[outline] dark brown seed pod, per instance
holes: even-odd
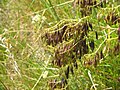
[[[66,71],[65,72],[66,77],[68,80],[69,76],[69,66],[68,66]]]
[[[94,41],[92,40],[89,44],[90,47],[93,52],[95,46],[94,45]]]
[[[113,13],[112,18],[111,22],[112,20],[112,24],[116,24],[117,22],[117,18]]]
[[[89,24],[89,28],[90,27],[92,31],[93,29],[92,24],[90,22]]]
[[[62,77],[61,81],[60,85],[61,83],[61,88],[64,88],[65,86],[65,79],[63,78]]]
[[[56,80],[51,80],[49,84],[52,90],[54,90],[56,87],[56,81],[58,80],[54,79]]]
[[[114,53],[115,55],[119,53],[120,49],[120,47],[119,42],[114,48]]]
[[[62,65],[62,63],[60,59],[57,60],[57,64],[60,68]]]
[[[78,69],[78,65],[76,61],[74,64],[74,66],[77,70]]]
[[[83,46],[86,46],[86,39],[84,39],[80,42],[81,46],[85,47]]]
[[[110,19],[110,15],[107,15],[106,20],[105,18],[106,22],[107,23],[108,23]]]
[[[56,88],[56,84],[57,80],[56,79],[52,82],[54,82],[54,87],[52,88]]]
[[[88,26],[87,22],[83,24],[82,29],[83,30],[85,35],[87,36],[87,33],[89,29]]]
[[[93,4],[96,5],[98,3],[96,2],[98,1],[94,0]],[[95,7],[96,7],[96,6],[95,5]]]
[[[93,61],[91,60],[90,59],[87,63],[89,66],[93,64]]]
[[[67,83],[67,80],[64,78],[62,78],[60,83],[60,87],[63,88],[64,88]]]
[[[72,65],[70,69],[70,70],[73,76],[74,73],[73,68],[73,67]]]
[[[98,41],[98,35],[97,31],[95,31],[96,38]]]
[[[98,63],[95,55],[94,60],[94,67],[97,67],[97,63]]]
[[[120,26],[119,24],[118,33],[118,40],[120,43]]]
[[[100,59],[104,58],[104,56],[101,50],[100,55]]]
[[[47,40],[47,44],[50,45],[51,43],[51,41],[49,37]]]
[[[89,52],[88,45],[87,45],[83,47],[83,53],[86,54]]]
[[[64,35],[66,28],[67,30],[67,26],[64,26],[61,32],[61,33],[63,37],[63,33]]]
[[[103,9],[103,2],[101,2],[100,5]]]
[[[80,47],[79,52],[80,50],[79,55],[80,55],[79,58],[80,60],[82,56],[82,51]]]

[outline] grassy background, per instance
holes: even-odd
[[[51,64],[51,60],[53,59],[53,55],[45,50],[46,48],[42,42],[40,37],[45,31],[47,29],[55,25],[60,21],[64,20],[73,21],[75,20],[79,22],[81,15],[78,8],[73,8],[73,0],[0,0],[0,90],[15,90],[13,89],[22,90],[49,90],[50,88],[49,83],[51,79],[56,79],[59,83],[63,75],[60,76],[60,73],[64,71],[66,67],[60,68]],[[98,8],[92,12],[92,14],[87,18],[93,25],[93,29],[99,33],[99,40],[95,40],[96,47],[93,53],[97,51],[104,50],[105,57],[96,69],[92,66],[84,66],[80,64],[79,59],[78,61],[79,65],[78,70],[74,69],[75,74],[72,76],[71,72],[68,81],[68,86],[70,90],[88,90],[93,88],[90,88],[94,86],[99,90],[107,89],[116,90],[120,90],[120,54],[114,55],[113,49],[116,44],[117,46],[117,31],[119,24],[118,22],[116,25],[111,25],[108,28],[103,18],[105,18],[107,14],[112,11],[113,8],[116,10],[114,10],[120,17],[120,7],[117,1],[113,3],[114,7],[112,8],[110,4],[108,4],[106,8]],[[91,39],[95,38],[94,31],[89,33]],[[85,57],[92,59],[91,50]],[[112,52],[108,53],[106,47],[111,48]],[[82,61],[90,60],[83,57]],[[106,39],[107,35],[111,37]],[[112,0],[108,1],[112,4]],[[102,45],[101,42],[105,42]],[[99,21],[97,18],[98,15]]]

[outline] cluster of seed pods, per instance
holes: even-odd
[[[84,65],[87,67],[88,66],[94,66],[96,68],[98,64],[100,61],[100,60],[104,59],[104,55],[102,51],[101,50],[98,54],[97,52],[93,58],[89,58],[89,60],[84,61]]]
[[[106,17],[105,20],[107,24],[111,25],[115,24],[120,23],[120,18],[117,14],[116,16],[114,12],[110,12]]]
[[[65,67],[67,64],[67,66],[64,72],[64,76],[65,76],[63,81],[65,81],[63,87],[66,83],[68,78],[69,78],[69,76],[70,72],[73,76],[74,74],[74,70],[77,69],[78,69],[78,64],[76,60],[81,58],[84,54],[86,54],[91,50],[89,50],[90,48],[93,52],[95,47],[94,40],[89,41],[89,43],[87,43],[86,37],[89,37],[88,34],[89,31],[91,31],[93,32],[93,27],[91,23],[87,21],[85,23],[77,24],[79,25],[74,25],[70,27],[69,25],[63,26],[64,27],[60,30],[58,30],[56,31],[51,33],[50,31],[48,34],[48,32],[44,35],[45,41],[46,39],[46,44],[52,46],[54,48],[55,48],[54,56],[54,60],[52,61],[53,65],[55,65],[59,67]],[[56,83],[55,80],[53,84],[52,82],[50,86],[56,88],[56,85],[53,85]],[[96,37],[96,39],[98,39],[98,35],[96,31],[95,33]],[[57,49],[56,47],[57,45]],[[68,43],[65,43],[66,42]]]
[[[63,34],[59,36],[59,35],[56,37],[61,38],[62,38],[61,42],[59,42],[59,39],[57,43],[55,43],[56,45],[62,43],[64,43],[58,47],[55,51],[54,56],[55,56],[55,60],[52,61],[53,64],[59,66],[59,67],[64,66],[67,64],[72,63],[70,62],[74,63],[74,60],[73,59],[79,58],[80,60],[83,55],[88,53],[89,51],[89,47],[90,47],[92,51],[93,51],[95,47],[94,42],[92,39],[88,45],[86,39],[86,37],[89,35],[87,34],[91,29],[92,31],[92,24],[88,22],[86,22],[82,24],[71,28],[68,27],[68,30],[67,28],[65,29],[64,28],[60,31],[63,31],[63,29],[65,30],[64,33]],[[55,39],[56,38],[46,37],[47,41],[50,39],[52,39],[53,40],[51,44],[53,44],[53,42]],[[70,43],[65,44],[67,43],[64,44],[65,41],[68,42]],[[51,35],[54,37],[53,34],[54,36],[56,32]],[[71,42],[68,41],[72,40]],[[72,31],[73,29],[74,31],[74,32]],[[52,45],[53,47],[55,46],[53,45]],[[48,45],[50,45],[49,43]],[[98,35],[97,36],[98,38]]]
[[[50,87],[50,90],[54,90],[56,88],[65,88],[65,85],[68,83],[66,79],[62,78],[61,80],[53,79],[55,80],[50,80],[48,83]]]
[[[98,8],[96,7],[102,7],[102,8],[106,6],[107,1],[106,0],[102,0],[98,2],[96,1],[98,0],[74,0],[73,6],[76,7],[78,4],[80,7],[80,11],[83,17],[91,14],[92,10],[92,8],[96,8],[94,7]]]
[[[49,83],[50,86],[53,90],[58,87],[60,88],[64,88],[67,83],[67,79],[69,79],[69,76],[70,72],[73,76],[74,74],[74,70],[77,69],[78,69],[78,64],[76,60],[79,59],[81,59],[82,56],[88,53],[89,53],[90,49],[93,52],[95,48],[95,44],[93,39],[89,41],[89,44],[87,41],[86,37],[90,37],[88,35],[89,30],[90,31],[95,32],[96,40],[98,40],[98,35],[97,31],[94,31],[92,23],[85,21],[84,23],[78,24],[76,25],[75,23],[71,25],[67,24],[63,25],[62,27],[56,28],[55,27],[54,32],[49,32],[45,33],[44,37],[46,41],[46,44],[52,46],[54,49],[54,60],[52,61],[53,65],[55,65],[59,67],[63,67],[67,66],[64,72],[65,77],[62,78],[60,82],[57,82],[57,79],[51,80]],[[83,17],[90,14],[87,13],[88,10],[90,12],[92,7],[90,6],[100,6],[103,7],[105,3],[106,5],[106,0],[102,0],[98,5],[96,0],[78,0],[81,8],[85,8],[85,9],[82,9],[81,12],[83,15]],[[86,66],[91,66],[97,67],[97,66],[100,61],[100,60],[104,58],[104,55],[102,51],[98,52],[97,52],[94,57],[90,59],[85,61],[84,64]],[[110,14],[106,16],[105,20],[107,24],[112,25],[118,23],[116,22],[120,22],[119,17],[114,14],[115,13],[110,13]],[[120,51],[120,47],[119,42],[114,48],[113,52],[117,53]],[[118,39],[120,42],[120,26],[118,29]],[[91,8],[86,8],[88,6]],[[60,28],[62,29],[59,29]]]

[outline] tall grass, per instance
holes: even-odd
[[[27,0],[1,0],[0,3],[0,90],[15,90],[13,89],[22,90],[50,90],[50,84],[51,80],[55,80],[59,83],[64,76],[64,72],[67,66],[60,68],[55,66],[51,63],[54,58],[52,53],[48,51],[48,46],[45,47],[41,39],[41,36],[54,26],[60,23],[60,24],[66,21],[80,23],[81,19],[83,20],[82,22],[87,20],[93,23],[93,29],[99,33],[99,39],[94,41],[96,46],[94,52],[90,51],[89,53],[82,57],[82,60],[77,60],[78,64],[78,69],[74,69],[74,75],[70,74],[68,81],[68,85],[62,89],[79,90],[105,90],[109,89],[114,90],[120,90],[120,66],[119,68],[120,62],[120,55],[119,53],[115,55],[113,51],[111,52],[107,51],[108,49],[113,50],[114,46],[117,45],[118,40],[117,39],[117,32],[119,24],[107,26],[107,25],[103,19],[113,8],[120,17],[120,5],[116,2],[114,2],[114,7],[110,8],[112,7],[108,4],[107,8],[98,8],[92,11],[92,14],[84,19],[80,18],[82,17],[76,5],[76,8],[73,7],[73,0],[31,0],[33,1]],[[102,50],[105,58],[101,60],[101,61],[95,69],[93,66],[84,66],[83,62],[93,58],[96,52]],[[89,38],[92,39],[96,38],[94,32],[91,32]],[[110,2],[113,0],[109,1]]]

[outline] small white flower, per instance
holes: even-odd
[[[48,74],[48,71],[46,71],[42,74],[43,78],[47,78]]]
[[[4,31],[7,32],[9,30],[5,28],[4,27]]]
[[[32,16],[32,22],[33,24],[37,22],[41,22],[40,21],[42,22],[46,20],[46,17],[44,16],[42,16],[38,14],[34,16]]]

